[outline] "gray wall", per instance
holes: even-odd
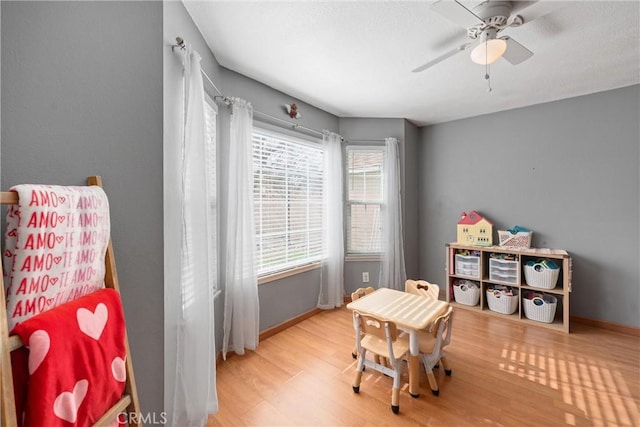
[[[405,178],[403,188],[403,224],[405,255],[405,264],[408,278],[420,278],[420,246],[418,228],[419,230],[419,183],[418,178],[421,172],[419,168],[420,129],[407,120],[404,120],[404,160],[403,175]]]
[[[326,129],[334,132],[338,132],[338,117],[261,83],[225,68],[221,68],[222,87],[220,89],[228,96],[235,96],[250,101],[254,110],[274,116],[316,130]],[[296,103],[298,111],[302,114],[302,118],[294,120],[290,119],[283,104]],[[258,113],[254,113],[254,120],[263,121],[281,126],[288,127],[271,120]],[[317,134],[309,134],[315,138],[322,138]]]
[[[262,331],[280,324],[301,314],[314,309],[317,305],[320,288],[320,269],[310,271],[284,278],[276,281],[262,284],[258,286],[260,305],[260,330]]]
[[[639,85],[525,108],[424,127],[420,149],[420,219],[421,275],[428,280],[445,284],[445,244],[456,240],[455,228],[461,212],[475,209],[493,221],[495,229],[507,229],[517,224],[534,230],[532,246],[566,249],[573,258],[573,290],[570,303],[572,315],[635,326],[640,326],[639,221],[640,175]]]
[[[65,185],[83,185],[88,175],[101,174],[110,203],[113,241],[139,394],[143,411],[161,411],[163,407],[163,331],[162,168],[162,3],[156,2],[1,2],[2,60],[2,184],[5,189],[17,183],[51,183]]]

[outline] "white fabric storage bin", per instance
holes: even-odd
[[[557,305],[557,299],[555,296],[546,294],[542,297],[536,296],[531,299],[527,298],[527,294],[525,294],[525,298],[523,298],[523,305],[525,317],[532,320],[547,323],[551,323],[554,321]]]
[[[454,296],[455,302],[461,304],[470,306],[474,306],[478,304],[480,295],[480,289],[479,285],[473,282],[467,281],[461,281],[453,285]]]
[[[518,303],[519,297],[516,289],[512,289],[514,295],[510,296],[502,294],[498,291],[490,290],[488,289],[486,292],[487,303],[490,310],[496,312],[504,314],[513,314],[518,308]]]
[[[536,264],[532,265],[525,265],[524,268],[525,280],[527,285],[543,289],[552,289],[556,286],[559,275],[560,269],[558,268],[553,269],[545,267],[540,264]]]

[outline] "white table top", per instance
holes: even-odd
[[[373,315],[380,318],[394,322],[397,326],[407,329],[419,330],[427,328],[439,315],[443,313],[448,306],[448,302],[432,299],[427,297],[404,292],[387,288],[380,288],[374,292],[358,299],[348,304],[347,308],[359,312]]]

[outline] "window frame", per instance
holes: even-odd
[[[347,145],[344,149],[344,200],[344,223],[345,231],[344,235],[345,253],[345,261],[380,261],[382,258],[382,240],[380,240],[380,251],[371,251],[367,252],[361,251],[353,251],[350,245],[351,229],[351,207],[353,204],[364,205],[379,205],[379,211],[381,215],[385,208],[382,192],[383,180],[382,174],[384,169],[385,156],[384,153],[384,145],[377,144],[357,145]],[[381,173],[381,180],[380,184],[381,192],[379,201],[371,200],[364,200],[354,203],[350,200],[349,181],[349,153],[358,151],[363,152],[379,152],[381,156],[382,161],[380,169]],[[380,239],[382,239],[382,234],[380,229]]]
[[[324,258],[323,250],[315,257],[303,259],[299,262],[292,265],[288,264],[284,264],[278,267],[260,271],[258,263],[259,262],[258,245],[258,235],[259,231],[256,223],[256,271],[259,285],[319,268],[321,263],[322,258]],[[283,129],[262,122],[256,123],[254,120],[254,126],[252,134],[252,140],[255,134],[260,134],[264,136],[279,139],[288,143],[298,144],[321,152],[325,156],[321,141],[316,138],[306,135],[294,134]],[[324,181],[326,171],[321,167],[322,181]],[[321,226],[324,227],[324,217],[321,222]],[[254,191],[254,205],[256,200],[256,196]],[[252,141],[252,152],[254,146]],[[323,207],[323,216],[324,214],[324,205]]]

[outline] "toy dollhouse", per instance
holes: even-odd
[[[460,220],[457,225],[457,243],[464,245],[487,246],[492,246],[493,224],[477,212],[475,211],[468,212],[470,213],[463,212]]]

